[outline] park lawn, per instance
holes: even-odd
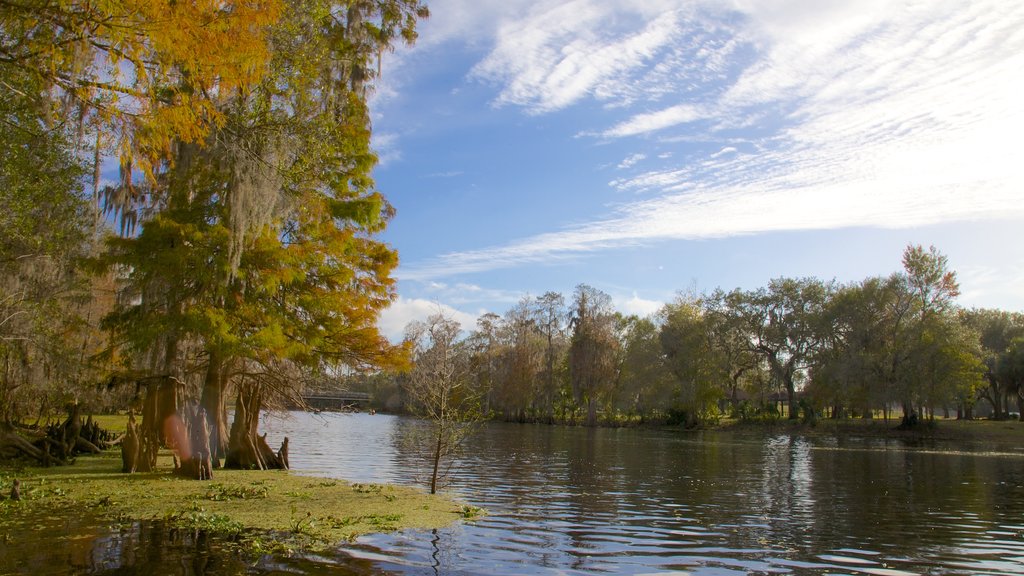
[[[368,533],[407,529],[428,529],[446,526],[461,518],[470,518],[482,512],[441,495],[430,495],[414,488],[375,484],[353,484],[339,480],[296,475],[287,471],[215,470],[213,481],[189,480],[171,474],[171,453],[162,453],[156,473],[122,474],[119,454],[115,449],[96,456],[82,456],[71,466],[44,468],[0,469],[0,495],[9,493],[14,478],[20,479],[22,501],[0,500],[0,536],[6,527],[58,514],[88,513],[119,521],[164,520],[177,527],[208,530],[230,537],[239,537],[257,548],[271,546],[315,550]]]

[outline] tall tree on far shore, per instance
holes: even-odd
[[[559,396],[559,387],[556,371],[565,352],[566,344],[564,327],[565,309],[565,300],[561,293],[549,291],[536,298],[535,309],[536,323],[545,343],[544,352],[544,362],[540,385],[540,392],[537,400],[545,416],[549,421],[553,419],[556,400]]]
[[[1014,363],[1007,363],[1007,359],[1011,354],[1011,348],[1024,337],[1024,314],[991,309],[973,309],[962,312],[963,320],[979,332],[983,361],[985,365],[985,375],[986,385],[979,394],[992,405],[994,419],[1004,419],[1008,412],[1008,403],[1018,392],[1018,388],[1011,376],[1012,372],[1004,369]]]
[[[825,304],[833,290],[831,285],[814,278],[793,279],[789,278],[772,279],[768,287],[746,293],[738,303],[751,337],[752,349],[765,360],[772,375],[787,393],[789,419],[797,419],[799,412],[796,396],[797,383],[805,375],[821,343],[820,322]]]
[[[574,293],[570,322],[571,336],[569,354],[570,381],[576,402],[586,407],[586,425],[591,426],[597,425],[597,407],[606,400],[616,381],[619,359],[620,344],[615,332],[617,322],[611,299],[606,293],[585,284],[579,284]]]

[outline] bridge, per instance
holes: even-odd
[[[318,410],[345,410],[363,408],[369,405],[370,394],[361,392],[340,391],[338,392],[319,392],[303,395],[303,399],[309,407]]]

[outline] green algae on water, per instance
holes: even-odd
[[[22,482],[22,501],[0,500],[0,538],[6,525],[84,511],[117,521],[163,521],[180,528],[209,531],[230,537],[244,537],[254,548],[317,549],[369,533],[409,529],[434,529],[478,515],[483,511],[464,506],[442,495],[430,495],[414,488],[380,484],[353,484],[339,480],[298,475],[287,471],[215,470],[212,482],[185,479],[167,472],[122,474],[120,456],[112,451],[95,456],[80,457],[75,464],[65,467],[0,470],[0,492],[16,477]],[[171,469],[169,452],[161,455],[160,468]]]

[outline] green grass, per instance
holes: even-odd
[[[0,469],[0,494],[7,495],[14,477],[21,480],[22,501],[0,500],[0,536],[8,526],[75,510],[117,520],[164,520],[180,527],[209,530],[229,536],[246,535],[251,546],[259,551],[270,545],[314,549],[369,533],[413,528],[428,529],[442,527],[467,516],[464,506],[441,495],[430,495],[412,488],[387,485],[350,484],[339,480],[300,476],[286,471],[253,471],[215,470],[213,481],[188,480],[170,474],[170,454],[162,454],[158,467],[166,472],[123,475],[119,454],[114,450],[97,456],[81,457],[71,467]]]

